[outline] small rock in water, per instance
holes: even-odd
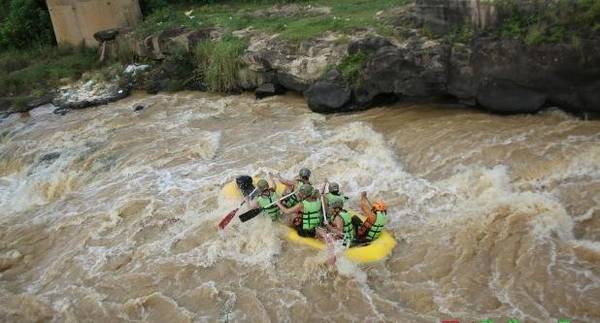
[[[59,152],[53,152],[51,153],[45,154],[40,157],[39,161],[42,162],[49,162],[60,157],[61,153]]]
[[[146,107],[142,105],[135,105],[133,109],[135,110],[133,111],[139,111],[144,109]]]
[[[69,111],[69,109],[67,108],[62,108],[60,107],[56,109],[52,112],[55,114],[61,115],[62,116],[66,115]]]

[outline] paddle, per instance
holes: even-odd
[[[235,209],[230,212],[219,222],[218,227],[222,231],[231,221],[240,207],[244,205],[246,201],[246,199],[244,199],[237,209]],[[251,197],[256,192],[257,188],[256,188],[247,196]]]
[[[327,248],[329,258],[328,260],[331,265],[335,264],[336,259],[334,251],[334,243],[332,238],[329,232],[325,232],[325,240]],[[328,181],[326,181],[322,188],[321,197],[322,211],[324,219],[325,224],[329,224],[327,216],[324,197],[324,193],[326,188],[328,184]]]
[[[256,208],[248,211],[244,213],[239,216],[241,222],[245,222],[257,216],[263,210],[260,208]],[[269,205],[265,206],[265,208],[267,208],[273,205],[278,201],[280,201],[289,197],[296,193],[294,192],[291,193],[282,197],[275,202],[270,203]]]
[[[326,188],[328,184],[327,180],[323,186],[321,193],[321,197],[322,211],[324,219],[325,224],[329,224],[329,222],[326,213],[326,209],[324,201],[324,193]]]

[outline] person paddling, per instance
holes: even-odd
[[[324,224],[324,228],[317,229],[317,234],[319,238],[324,240],[328,231],[334,234],[337,239],[343,239],[345,246],[350,246],[354,240],[355,236],[355,229],[353,225],[351,216],[349,212],[343,209],[343,201],[338,199],[330,203],[328,212],[331,217],[330,223]]]
[[[361,194],[360,206],[363,214],[367,216],[366,220],[364,222],[357,216],[353,216],[352,220],[353,225],[356,229],[357,237],[358,242],[371,242],[379,238],[387,221],[387,209],[385,203],[382,201],[376,201],[371,205],[367,198],[367,193],[363,191]]]
[[[321,203],[312,185],[308,184],[304,184],[299,188],[298,196],[301,202],[298,203],[294,206],[289,208],[284,206],[280,201],[276,203],[284,214],[293,215],[297,215],[293,218],[292,223],[296,228],[300,236],[307,237],[316,237],[316,228],[321,224],[323,215],[321,209]]]
[[[327,200],[326,199],[328,206],[329,204],[330,206],[333,201],[338,200],[342,202],[342,204],[349,198],[340,193],[340,187],[338,183],[332,182],[328,184],[328,193],[325,195]]]
[[[257,182],[256,188],[258,192],[258,195],[254,201],[250,204],[252,208],[261,208],[263,215],[270,217],[273,222],[277,221],[281,216],[281,212],[277,205],[272,203],[279,199],[279,195],[276,193],[275,188],[270,188],[268,182],[264,179],[262,179]]]
[[[327,210],[329,210],[329,207],[333,201],[338,201],[342,202],[342,208],[344,204],[344,203],[348,198],[340,193],[340,184],[336,183],[330,183],[326,180],[324,181],[328,184],[329,190],[325,196],[326,197],[325,202],[327,206]],[[327,212],[328,219],[331,223],[332,219],[332,215]]]
[[[286,186],[283,194],[286,195],[290,193],[295,191],[297,192],[303,185],[307,184],[311,184],[310,180],[311,172],[308,168],[301,168],[298,175],[292,180],[283,179],[279,174],[276,175],[277,179]],[[294,194],[289,198],[285,200],[283,204],[287,207],[292,207],[296,205],[300,200],[296,194]]]

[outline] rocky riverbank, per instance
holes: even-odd
[[[110,86],[94,85],[94,91],[84,90],[90,83],[81,83],[63,90],[53,99],[61,113],[74,109],[103,104],[125,97],[131,89],[145,90],[151,93],[175,89],[210,90],[205,70],[194,67],[194,51],[201,42],[217,42],[226,37],[234,37],[248,44],[239,57],[234,76],[226,90],[230,92],[255,91],[258,98],[294,91],[304,95],[311,110],[321,113],[345,112],[365,109],[372,106],[400,100],[440,97],[497,113],[532,113],[551,106],[574,112],[600,112],[600,37],[577,38],[577,43],[561,42],[530,44],[519,38],[510,39],[489,31],[499,27],[503,18],[500,10],[492,5],[473,1],[451,1],[421,0],[386,11],[377,12],[376,19],[394,30],[389,36],[369,28],[347,32],[329,32],[298,44],[251,26],[232,32],[215,27],[194,29],[179,27],[161,31],[138,41],[131,32],[120,32],[107,45],[114,57],[125,49],[151,62],[151,67],[137,74],[122,72]],[[255,15],[277,15],[290,16],[313,14],[328,15],[330,8],[296,5],[285,5],[251,13]],[[27,109],[36,105],[27,103]]]

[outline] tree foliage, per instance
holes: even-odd
[[[0,5],[0,49],[15,48],[26,48],[36,45],[54,44],[54,36],[49,13],[44,0],[9,0]]]

